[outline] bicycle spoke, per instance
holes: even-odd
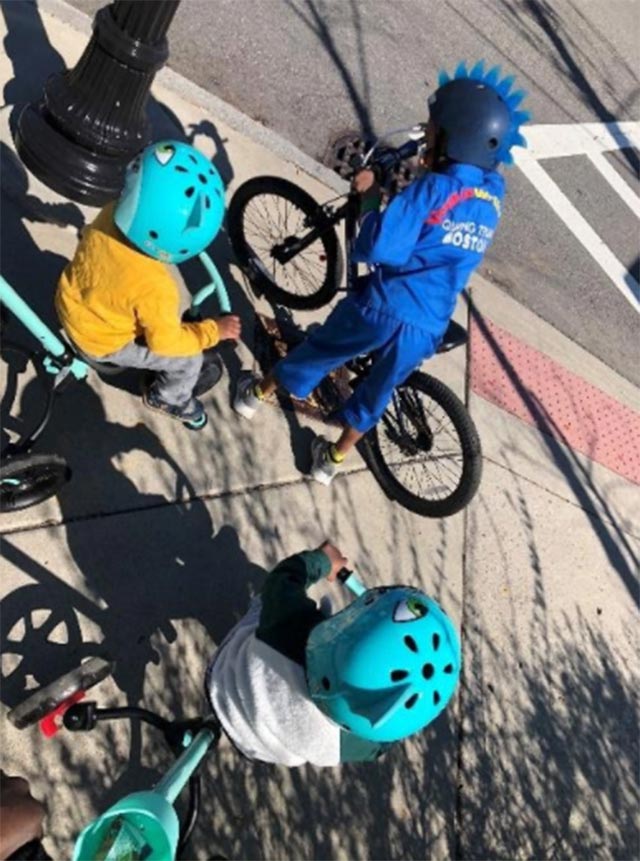
[[[306,221],[307,215],[294,202],[283,196],[265,193],[252,198],[244,210],[243,219],[246,240],[254,257],[275,284],[281,284],[288,293],[304,296],[315,294],[326,278],[326,253],[322,238],[318,237],[308,246],[300,251],[283,265],[273,257],[273,247],[295,239],[302,240],[314,227]]]
[[[384,461],[396,480],[417,497],[436,499],[445,498],[455,491],[461,480],[464,463],[464,458],[457,432],[448,415],[437,402],[432,400],[417,389],[407,388],[397,389],[379,425],[378,441]]]

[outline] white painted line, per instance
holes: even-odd
[[[640,122],[630,121],[615,123],[538,124],[523,127],[523,133],[527,140],[529,153],[536,159],[552,158],[594,154],[626,148],[640,148]]]
[[[551,206],[629,303],[640,313],[640,285],[616,257],[538,162],[527,150],[519,150],[516,160],[519,167],[546,201]]]
[[[631,187],[615,169],[603,154],[598,154],[592,153],[587,156],[591,162],[595,167],[630,208],[635,215],[640,219],[640,197],[635,193]]]

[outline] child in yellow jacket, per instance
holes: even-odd
[[[181,322],[179,290],[166,264],[183,262],[205,250],[218,232],[224,213],[224,188],[218,172],[200,152],[186,144],[174,141],[151,144],[127,168],[125,187],[119,200],[104,207],[84,233],[75,255],[62,274],[56,296],[56,308],[63,327],[76,347],[93,361],[155,371],[154,382],[144,391],[144,404],[197,429],[207,424],[204,407],[192,394],[202,368],[203,351],[226,339],[237,339],[240,334],[240,319],[234,315],[188,323]]]

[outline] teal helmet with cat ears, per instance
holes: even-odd
[[[306,649],[306,672],[310,695],[320,710],[344,729],[364,739],[379,742],[394,742],[423,729],[439,715],[453,696],[460,673],[461,660],[459,640],[452,622],[437,603],[418,590],[410,587],[398,586],[368,590],[340,612],[317,625],[310,634]]]
[[[114,212],[115,223],[129,241],[149,256],[168,263],[180,263],[204,251],[211,243],[220,229],[224,215],[224,185],[216,168],[203,154],[193,147],[180,141],[168,140],[149,145],[127,166],[124,188]]]

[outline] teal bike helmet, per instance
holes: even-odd
[[[495,169],[500,163],[509,164],[513,162],[512,146],[527,146],[526,141],[520,131],[520,126],[530,119],[530,113],[518,109],[526,94],[523,90],[512,90],[515,78],[511,76],[500,79],[500,69],[497,65],[486,72],[483,61],[479,61],[469,71],[464,63],[459,64],[452,78],[445,72],[440,72],[439,87],[429,99],[429,114],[443,138],[443,154],[451,160],[478,166],[484,169]]]
[[[128,240],[147,255],[167,263],[180,263],[204,251],[214,239],[220,229],[224,214],[224,186],[218,172],[211,162],[195,148],[179,141],[163,141],[149,145],[129,164],[126,171],[124,188],[114,212],[115,223]]]
[[[309,637],[306,649],[307,682],[312,700],[329,718],[346,730],[364,739],[379,742],[397,741],[423,729],[437,717],[452,697],[459,677],[461,660],[459,640],[452,623],[436,602],[417,589],[400,586],[370,589],[343,610],[315,627]]]

